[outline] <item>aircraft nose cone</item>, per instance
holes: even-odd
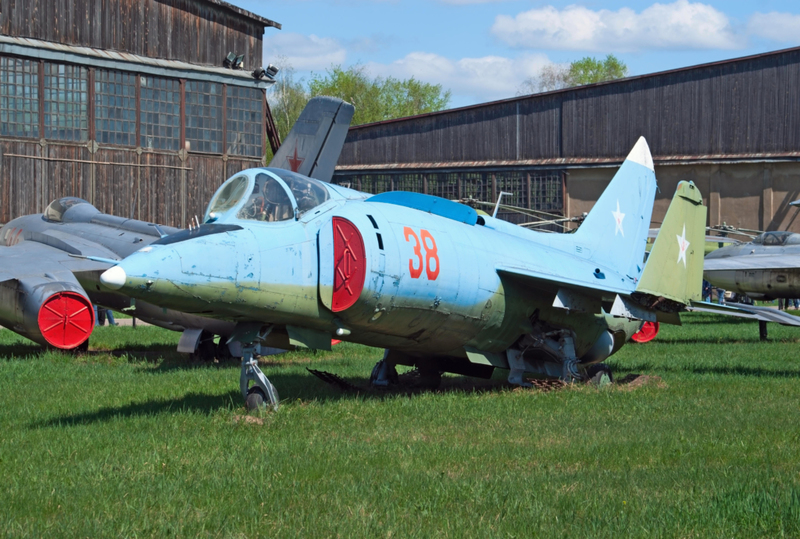
[[[103,285],[113,290],[118,290],[123,287],[126,281],[127,277],[126,273],[122,267],[118,266],[114,266],[107,270],[100,276],[100,280]]]

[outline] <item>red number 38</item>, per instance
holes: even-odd
[[[410,242],[413,237],[413,252],[414,256],[409,261],[409,273],[412,278],[419,279],[424,267],[428,280],[435,281],[439,275],[440,265],[436,243],[432,235],[426,229],[420,229],[420,233],[419,237],[410,227],[404,227],[404,236],[406,241]],[[425,252],[423,259],[423,248]]]

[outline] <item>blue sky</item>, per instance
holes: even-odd
[[[592,0],[583,3],[527,0],[227,0],[243,8],[281,23],[283,30],[268,28],[264,36],[264,62],[292,66],[298,78],[325,71],[333,64],[365,66],[371,75],[413,78],[441,85],[452,92],[451,106],[456,107],[516,96],[524,80],[536,75],[547,63],[564,63],[587,56],[603,57],[612,52],[628,65],[632,76],[800,45],[800,1],[768,0],[757,2],[676,0],[671,2]]]

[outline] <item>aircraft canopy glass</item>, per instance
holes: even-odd
[[[293,172],[281,169],[269,169],[272,173],[280,177],[289,187],[295,199],[296,199],[299,212],[301,214],[318,206],[328,200],[329,194],[323,183],[317,180],[303,176]]]
[[[246,176],[238,176],[228,181],[217,193],[214,197],[209,206],[209,214],[213,213],[220,214],[232,208],[242,199],[246,192],[249,180]]]
[[[269,175],[264,173],[260,173],[256,175],[253,191],[249,198],[239,211],[237,217],[241,219],[271,222],[288,220],[294,217],[294,209],[291,201],[285,189],[279,182]]]
[[[767,246],[800,245],[800,234],[798,234],[786,231],[775,231],[773,232],[767,232],[758,236],[752,240],[752,243],[757,244],[761,244]]]
[[[50,203],[43,213],[43,218],[48,221],[53,222],[62,222],[64,214],[69,208],[79,204],[90,204],[86,200],[75,197],[63,197]]]

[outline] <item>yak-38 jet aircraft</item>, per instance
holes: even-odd
[[[524,385],[524,373],[537,373],[569,380],[588,379],[608,370],[599,363],[617,351],[645,320],[680,324],[679,312],[700,296],[706,210],[698,189],[692,182],[680,182],[646,266],[643,262],[656,185],[652,156],[645,140],[641,137],[579,229],[573,234],[550,234],[533,231],[478,213],[470,207],[430,195],[394,191],[372,196],[280,169],[264,168],[245,170],[225,182],[210,201],[202,226],[158,240],[123,260],[100,277],[104,286],[165,307],[237,323],[232,339],[242,343],[244,350],[240,387],[249,407],[278,404],[278,395],[251,355],[254,344],[330,349],[331,337],[386,349],[384,358],[373,371],[373,384],[386,385],[396,377],[395,365],[416,366],[432,385],[438,383],[442,371],[489,378],[494,368],[509,369],[509,382]]]
[[[64,197],[52,202],[43,213],[18,217],[0,229],[0,324],[38,343],[64,349],[86,347],[94,325],[93,303],[117,310],[124,310],[141,319],[166,328],[184,332],[178,349],[182,352],[224,357],[231,351],[221,346],[216,350],[212,339],[214,334],[226,336],[233,334],[234,323],[157,307],[144,301],[134,302],[127,296],[100,288],[99,275],[120,259],[168,234],[178,233],[179,229],[158,226],[145,222],[102,213],[87,201],[74,197]],[[309,102],[269,165],[287,168],[324,181],[331,179],[355,108],[339,99],[318,96]]]

